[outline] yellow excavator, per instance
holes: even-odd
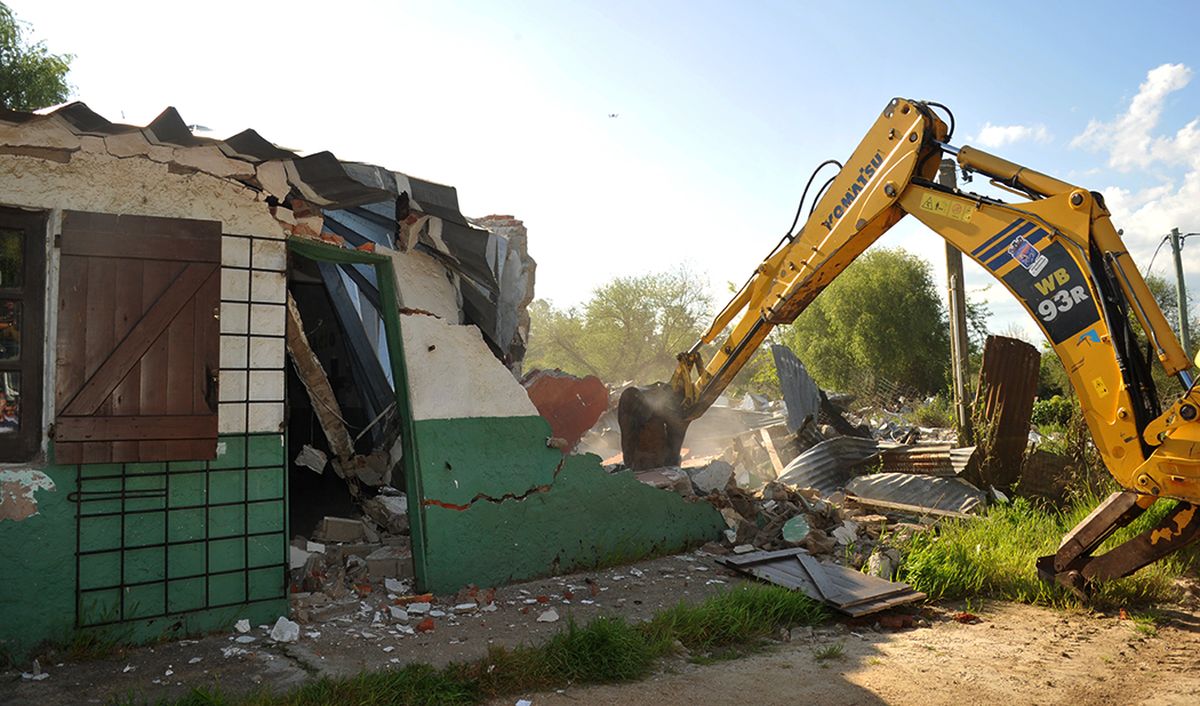
[[[906,215],[913,215],[997,278],[1029,310],[1064,365],[1094,441],[1110,473],[1125,490],[1113,494],[1066,535],[1056,554],[1038,560],[1038,574],[1085,597],[1094,583],[1124,576],[1182,547],[1200,535],[1200,392],[1190,373],[1191,363],[1114,228],[1103,196],[968,146],[951,146],[954,117],[942,104],[897,98],[889,102],[859,146],[821,193],[800,230],[791,229],[691,348],[680,354],[671,382],[625,389],[618,402],[618,417],[625,463],[637,470],[678,464],[686,426],[707,410],[777,325],[791,323],[852,261]],[[933,180],[945,155],[954,158],[962,171],[987,177],[995,186],[1019,196],[1021,201],[1008,202],[940,185]],[[1093,554],[1105,539],[1155,503],[1168,498],[1177,502],[1159,525],[1099,555]],[[1183,387],[1170,408],[1161,410],[1150,369],[1149,354]],[[1131,321],[1131,314],[1145,332],[1149,349],[1143,353]],[[700,348],[716,342],[716,350],[706,362]]]

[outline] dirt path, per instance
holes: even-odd
[[[926,627],[887,633],[838,627],[773,647],[750,657],[701,666],[677,659],[652,678],[635,684],[567,689],[559,693],[530,695],[534,706],[643,704],[700,706],[710,704],[950,704],[1200,704],[1200,617],[1193,613],[1169,612],[1170,621],[1151,636],[1139,631],[1132,621],[1078,612],[1064,612],[998,602],[979,612],[984,622],[967,626],[945,617]],[[836,643],[845,647],[841,658],[816,660],[815,651]],[[512,706],[514,698],[494,702]]]
[[[984,622],[968,626],[953,621],[945,607],[933,611],[925,626],[898,631],[875,631],[872,620],[853,626],[834,623],[744,658],[699,666],[683,656],[668,661],[658,673],[643,682],[616,686],[580,688],[532,696],[534,706],[593,704],[795,704],[954,704],[958,706],[993,704],[1200,703],[1200,607],[1167,613],[1170,622],[1148,637],[1132,621],[1081,612],[1065,612],[995,602],[978,611]],[[68,705],[107,702],[113,697],[130,696],[151,701],[182,696],[195,687],[216,686],[232,696],[261,689],[283,692],[317,676],[344,676],[417,662],[439,665],[482,657],[490,647],[540,643],[558,631],[569,616],[583,622],[599,614],[620,615],[631,621],[643,620],[678,601],[698,602],[741,581],[701,552],[508,586],[496,591],[496,611],[438,617],[434,631],[410,636],[398,630],[400,623],[379,623],[379,599],[350,599],[352,613],[306,626],[299,644],[272,644],[262,627],[254,627],[244,645],[234,633],[125,649],[86,660],[45,662],[46,680],[23,680],[19,670],[0,671],[0,704]],[[831,645],[842,645],[842,657],[819,661],[813,653]],[[563,617],[556,623],[538,622],[539,614],[552,607]],[[513,706],[516,696],[496,701],[496,706]],[[447,596],[437,606],[452,606],[456,598]]]

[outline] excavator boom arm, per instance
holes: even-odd
[[[686,425],[709,408],[776,325],[792,322],[849,264],[905,215],[913,215],[997,278],[1030,312],[1063,363],[1097,447],[1112,475],[1131,495],[1112,503],[1144,508],[1162,496],[1200,504],[1200,460],[1190,454],[1200,437],[1200,392],[1190,383],[1190,362],[1130,257],[1100,195],[970,147],[951,148],[947,126],[926,103],[898,98],[890,102],[812,210],[808,220],[773,251],[692,348],[681,355],[670,385],[625,390],[619,412],[626,462],[636,468],[677,463]],[[954,155],[961,168],[984,175],[1003,188],[1029,198],[1012,204],[938,185],[933,180],[944,154]],[[1183,382],[1186,391],[1167,412],[1160,410],[1147,362],[1140,351],[1129,315],[1140,324],[1160,365]],[[1095,576],[1111,577],[1114,570],[1127,568],[1200,531],[1200,513],[1184,512],[1170,536],[1131,559],[1116,562]],[[1099,540],[1069,556],[1059,556],[1052,574],[1059,578],[1072,573],[1075,584],[1091,577],[1082,568],[1104,532]],[[702,359],[702,346],[718,344],[708,361]],[[1128,518],[1129,512],[1114,510],[1100,519]]]

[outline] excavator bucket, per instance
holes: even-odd
[[[667,466],[679,466],[681,459],[681,449],[689,421],[683,418],[683,397],[668,384],[658,383],[648,387],[631,387],[624,390],[618,402],[618,420],[624,464],[636,471]]]

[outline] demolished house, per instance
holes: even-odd
[[[41,642],[88,630],[135,641],[227,628],[240,619],[266,624],[289,612],[289,594],[308,591],[332,567],[408,584],[412,591],[454,592],[469,584],[488,586],[709,541],[726,526],[716,508],[641,484],[629,473],[608,473],[595,455],[570,455],[517,380],[524,352],[534,272],[520,221],[500,216],[471,221],[460,214],[455,190],[372,165],[342,162],[326,151],[302,156],[274,145],[250,129],[222,141],[196,137],[172,108],[145,127],[114,124],[76,102],[44,114],[0,111],[0,324],[3,418],[0,428],[0,652],[19,658]]]

